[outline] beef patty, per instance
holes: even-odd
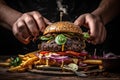
[[[83,45],[85,45],[83,41],[85,40],[83,40],[74,38],[70,39],[72,38],[67,38],[67,41],[64,46],[64,51],[71,50],[76,52],[80,52],[83,48]],[[38,45],[38,48],[41,50],[47,51],[51,51],[55,52],[62,51],[62,46],[57,44],[55,41],[56,40],[50,40],[52,41],[48,42],[45,41]]]

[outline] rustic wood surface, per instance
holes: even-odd
[[[108,72],[96,73],[92,73],[88,75],[89,76],[85,78],[79,77],[78,77],[75,75],[57,75],[43,74],[38,73],[26,72],[18,73],[20,72],[7,72],[7,69],[9,68],[4,67],[0,67],[0,80],[120,80],[120,74],[118,71],[117,73],[113,72]],[[5,60],[7,58],[11,56],[7,56],[1,55],[0,58],[0,60]]]

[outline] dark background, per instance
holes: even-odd
[[[51,21],[54,22],[59,21],[59,12],[57,6],[55,2],[57,0],[5,0],[9,6],[15,9],[24,13],[25,12],[36,10],[40,12],[40,13]],[[102,44],[98,45],[87,44],[87,46],[86,50],[87,50],[91,53],[93,53],[95,48],[97,49],[97,54],[102,54],[104,50],[107,54],[108,52],[112,52],[116,54],[120,54],[120,49],[119,45],[120,41],[119,37],[120,31],[119,32],[120,22],[120,16],[116,16],[112,21],[105,25],[106,28],[108,33],[107,32],[107,37],[106,41]],[[22,54],[36,50],[37,50],[37,44],[33,42],[27,45],[25,45],[21,43],[13,36],[12,32],[6,29],[1,26],[0,27],[0,54],[3,55],[20,54]],[[89,0],[64,0],[63,5],[68,6],[67,9],[69,14],[66,16],[64,16],[66,21],[67,20],[68,20],[73,22],[78,16],[84,13],[92,12],[95,8],[96,9],[99,4],[100,0],[94,0],[94,2],[93,2]]]

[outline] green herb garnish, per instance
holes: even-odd
[[[67,40],[66,36],[62,35],[64,34],[60,34],[56,36],[55,41],[58,45],[60,45],[65,44]]]
[[[10,65],[13,66],[17,66],[21,64],[22,60],[18,57],[15,58],[11,57],[11,60]]]
[[[90,38],[90,36],[88,32],[84,32],[83,35],[84,39],[86,39]]]
[[[40,40],[50,40],[54,38],[53,36],[48,37],[44,36],[40,36]]]

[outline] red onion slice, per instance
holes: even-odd
[[[59,54],[54,53],[50,55],[53,57],[59,57],[61,55]]]
[[[60,56],[56,57],[51,57],[51,59],[53,59],[59,62],[61,62],[65,60],[68,60],[70,58],[67,56]]]
[[[63,60],[68,59],[68,56],[58,56],[60,57],[55,57],[56,60]]]
[[[117,56],[113,53],[106,53],[108,54],[104,54],[103,57],[105,59],[117,58]]]

